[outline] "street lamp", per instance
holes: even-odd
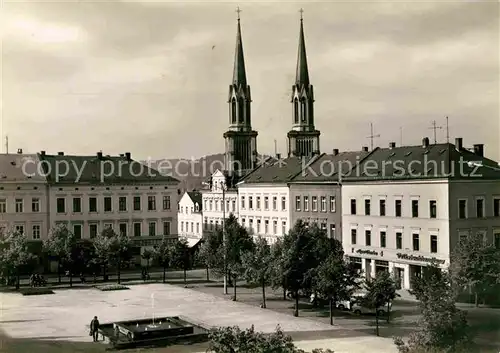
[[[222,191],[222,208],[223,214],[222,223],[223,245],[223,258],[224,280],[224,285],[223,283],[224,290],[224,294],[228,295],[227,282],[227,278],[226,257],[226,241],[225,220],[225,182],[221,180],[220,184]]]

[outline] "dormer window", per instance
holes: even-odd
[[[198,212],[199,212],[199,206],[197,202],[195,205],[195,211]]]
[[[237,108],[236,100],[233,96],[231,103],[231,122],[232,124],[236,124]]]

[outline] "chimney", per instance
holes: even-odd
[[[280,160],[281,158],[281,154],[280,153],[276,153],[276,159]]]
[[[23,154],[23,151],[20,147],[17,151],[18,154]]]
[[[480,157],[484,157],[484,144],[475,144],[473,145],[474,153],[475,154]]]
[[[58,152],[58,156],[64,156],[64,152]]]
[[[119,156],[123,158],[124,156],[124,154],[119,154]]]
[[[339,154],[339,149],[333,149],[333,155],[336,156]]]
[[[430,138],[426,137],[424,139],[423,137],[422,143],[422,147],[424,148],[428,148],[429,146],[429,139]]]
[[[463,149],[463,139],[461,138],[456,138],[455,141],[455,148],[459,151]]]
[[[127,161],[130,161],[131,159],[131,153],[130,152],[126,152],[125,155]]]
[[[97,152],[97,158],[100,160],[102,160],[103,156],[102,152]]]
[[[391,149],[396,147],[396,143],[394,142],[390,142],[389,144],[389,148],[391,148]]]
[[[363,146],[362,149],[362,151],[367,152],[368,152],[368,147],[367,146]]]
[[[45,156],[46,152],[47,151],[41,151],[40,154],[41,156]]]

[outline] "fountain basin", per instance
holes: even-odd
[[[194,343],[208,341],[208,329],[196,324],[189,322],[187,318],[173,317],[154,317],[154,323],[152,318],[115,322],[113,323],[101,324],[99,332],[116,348],[130,348],[148,345],[154,345],[158,346],[167,345],[175,343]]]

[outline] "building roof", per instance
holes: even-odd
[[[286,183],[292,180],[295,176],[301,172],[304,167],[320,156],[316,156],[311,158],[291,157],[283,159],[278,159],[273,158],[268,160],[268,162],[262,164],[244,177],[243,180],[245,184],[275,183]]]
[[[194,191],[190,191],[192,192],[187,192],[188,195],[195,204],[198,203],[200,209],[201,211],[202,205],[202,195],[200,192]]]
[[[47,182],[54,184],[71,184],[75,183],[98,184],[102,183],[109,184],[136,182],[155,182],[178,183],[178,180],[170,176],[162,175],[157,171],[145,165],[124,156],[117,157],[104,155],[100,157],[96,155],[92,156],[54,155],[48,155],[43,153],[38,155],[47,176]]]
[[[440,179],[444,178],[456,180],[473,179],[500,179],[500,167],[497,162],[463,148],[459,150],[452,143],[429,145],[407,146],[388,148],[377,148],[356,167],[351,171],[350,175],[343,177],[343,181],[386,180],[431,179]]]
[[[304,85],[309,86],[309,75],[307,61],[303,24],[303,20],[301,17],[300,24],[299,43],[296,70],[296,79],[295,84],[300,85]]]
[[[337,154],[327,154],[325,153],[319,156],[314,162],[310,163],[308,167],[303,169],[300,173],[293,178],[292,182],[326,182],[331,181],[336,182],[340,182],[342,178],[340,177],[338,172],[341,171],[343,175],[349,174],[352,169],[370,153],[366,151],[355,151],[351,152],[341,152]]]
[[[241,33],[240,19],[238,17],[236,43],[234,64],[233,75],[233,84],[237,86],[243,85],[244,87],[247,86],[246,72],[245,67],[243,48]]]
[[[36,154],[0,154],[0,182],[7,182],[5,181],[14,182],[46,182],[46,179],[42,169],[40,167],[40,161]]]

